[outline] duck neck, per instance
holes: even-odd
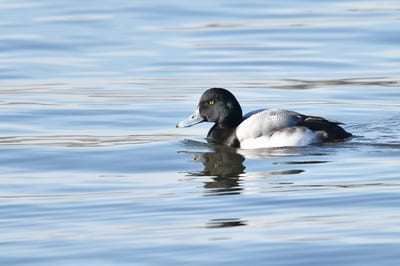
[[[232,147],[239,147],[240,145],[236,135],[236,129],[237,125],[223,125],[215,123],[208,133],[207,138],[210,141],[214,143],[221,144]]]
[[[236,128],[243,120],[242,111],[240,106],[237,102],[237,105],[230,105],[226,115],[221,115],[220,119],[217,121],[215,126],[222,128]]]

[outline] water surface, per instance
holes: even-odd
[[[400,263],[400,186],[398,170],[400,155],[399,31],[400,5],[395,1],[286,1],[281,3],[250,1],[204,1],[198,2],[166,1],[98,1],[94,4],[75,1],[24,1],[0,1],[0,46],[0,202],[2,213],[0,220],[0,261],[2,265],[180,265],[184,264],[207,265],[394,265]],[[226,87],[237,96],[245,112],[261,108],[283,108],[342,121],[355,136],[350,141],[305,147],[246,150],[238,150],[209,144],[203,139],[211,125],[201,125],[187,129],[176,129],[175,124],[192,113],[202,92],[209,87]]]

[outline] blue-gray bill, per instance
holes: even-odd
[[[189,117],[187,119],[183,120],[176,125],[177,128],[189,127],[200,123],[205,121],[205,117],[204,119],[200,114],[198,107],[195,112]]]

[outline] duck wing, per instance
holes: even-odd
[[[259,138],[258,137],[267,135],[274,131],[285,128],[295,126],[299,123],[304,120],[304,116],[298,113],[297,112],[279,109],[265,109],[251,112],[245,115],[243,120],[241,124],[237,127],[236,131],[236,135],[240,143],[243,140]]]

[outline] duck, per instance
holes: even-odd
[[[353,136],[340,126],[342,122],[328,119],[318,116],[314,116],[306,115],[293,111],[281,109],[261,109],[253,111],[243,115],[241,106],[236,98],[229,90],[222,88],[210,88],[201,95],[197,108],[192,115],[178,123],[175,127],[180,128],[189,127],[204,122],[210,122],[214,123],[207,135],[207,140],[212,143],[219,144],[235,148],[248,149],[299,146],[306,146],[312,144],[321,144],[327,142],[332,142],[343,141]]]

